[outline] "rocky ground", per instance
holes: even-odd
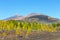
[[[23,36],[17,36],[13,34],[8,36],[2,37],[0,35],[0,40],[60,40],[60,32],[49,32],[51,33],[47,32],[33,32],[29,35],[30,36],[26,38]]]

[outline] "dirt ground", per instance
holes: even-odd
[[[50,32],[52,33],[46,32],[33,32],[28,36],[30,37],[26,38],[23,36],[19,36],[13,35],[13,34],[8,36],[2,37],[0,35],[0,40],[60,40],[60,32]]]

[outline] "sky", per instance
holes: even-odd
[[[24,16],[29,14],[32,13],[44,14],[55,18],[59,18],[60,20],[60,0],[0,0],[0,19],[4,19],[14,15],[17,14]]]

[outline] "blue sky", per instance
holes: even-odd
[[[51,16],[56,18],[60,18],[60,0],[0,0],[0,19],[2,19],[15,15],[17,13],[20,15],[24,15],[22,16],[32,13],[43,13],[43,14]]]

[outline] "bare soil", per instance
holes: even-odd
[[[60,32],[31,32],[31,33],[26,39],[24,35],[23,36],[19,35],[17,36],[14,34],[9,35],[2,37],[4,36],[0,36],[0,40],[60,40]]]

